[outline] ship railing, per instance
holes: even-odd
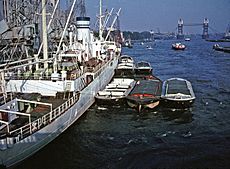
[[[94,78],[95,78],[100,75],[103,70],[110,64],[112,63],[109,61],[113,60],[113,57],[110,57],[107,62],[103,62],[102,64],[98,65],[97,69],[95,69],[95,74]]]
[[[28,80],[51,80],[51,74],[52,70],[49,70],[49,75],[48,75],[43,72],[36,72],[32,73],[31,71],[21,72],[22,73],[9,72],[5,73],[5,79],[8,80],[24,80],[26,78]],[[99,70],[102,67],[107,64],[108,64],[109,61],[113,59],[113,57],[108,57],[106,61],[103,61],[103,62],[99,64],[94,67],[85,67],[83,71],[81,72],[82,71],[77,72],[76,76],[74,77],[76,78],[80,77],[82,75],[87,72],[95,72]],[[68,79],[66,80],[71,80],[72,78]],[[58,79],[61,80],[61,78]]]
[[[46,126],[54,121],[68,110],[79,98],[79,94],[75,94],[74,96],[69,99],[61,105],[50,112],[42,116],[31,122],[30,122],[23,126],[19,128],[12,131],[8,131],[5,137],[4,138],[0,138],[0,150],[4,150],[4,149],[12,147],[13,145],[14,144],[24,139],[42,128]],[[9,126],[8,122],[6,125]]]

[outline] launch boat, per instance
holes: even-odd
[[[115,70],[115,75],[117,76],[121,76],[125,77],[123,76],[129,77],[134,75],[135,73],[135,66],[134,59],[130,56],[126,55],[122,55],[119,60],[117,67]]]
[[[139,61],[141,62],[137,62],[136,66],[135,71],[137,75],[152,75],[152,71],[153,69],[150,63],[145,61]]]
[[[139,80],[136,84],[134,88],[126,98],[127,100],[127,104],[132,108],[136,108],[140,113],[143,108],[148,108],[152,109],[159,105],[160,98],[161,94],[162,84],[161,80],[153,76],[155,78],[149,79],[145,79]]]
[[[171,78],[163,82],[162,91],[162,96],[161,94],[162,101],[162,105],[166,106],[165,107],[182,109],[187,108],[188,108],[194,103],[195,97],[191,83],[188,80],[180,78]]]
[[[183,44],[181,43],[174,43],[176,44],[172,44],[172,49],[177,50],[183,50],[187,47]]]
[[[0,104],[0,167],[11,167],[18,164],[38,151],[57,137],[69,127],[94,103],[96,93],[107,85],[113,77],[115,69],[117,65],[120,52],[120,45],[112,41],[107,41],[102,38],[102,34],[100,34],[100,38],[94,37],[89,27],[90,21],[90,17],[77,17],[74,25],[70,24],[70,19],[77,0],[74,0],[61,37],[58,38],[57,45],[52,52],[48,51],[46,25],[47,24],[43,24],[43,54],[31,55],[31,51],[26,52],[27,58],[18,60],[0,65],[0,81],[1,85]],[[43,23],[45,23],[46,7],[47,3],[43,0],[41,6],[43,19]]]
[[[120,104],[124,102],[124,100],[133,88],[135,86],[136,82],[134,79],[124,78],[114,78],[111,83],[108,84],[103,90],[99,91],[97,95],[95,96],[96,98],[97,103],[102,104],[111,104],[113,105],[117,103]]]

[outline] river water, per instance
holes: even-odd
[[[55,140],[43,149],[17,167],[25,169],[125,169],[182,168],[201,168],[226,169],[230,167],[230,54],[214,51],[212,48],[213,43],[198,39],[193,39],[188,42],[184,42],[187,46],[186,50],[182,51],[175,51],[171,49],[172,40],[156,41],[154,46],[152,43],[143,45],[135,44],[132,49],[124,48],[123,53],[131,56],[137,61],[144,60],[150,62],[154,69],[154,74],[162,80],[162,81],[172,77],[180,77],[189,80],[192,84],[196,98],[195,102],[192,108],[188,110],[175,111],[162,108],[155,110],[147,110],[139,114],[134,110],[125,106],[99,106],[95,104],[74,124],[65,132]],[[152,46],[152,50],[147,49],[145,45]]]

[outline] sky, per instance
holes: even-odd
[[[153,30],[156,33],[158,29],[161,32],[175,32],[177,29],[177,23],[180,17],[184,20],[184,24],[199,23],[203,23],[204,18],[206,17],[209,19],[210,33],[220,33],[225,32],[227,27],[230,22],[230,0],[103,0],[103,10],[107,9],[110,11],[112,7],[117,11],[120,7],[122,10],[120,16],[120,24],[121,30],[126,31],[136,31],[140,32]],[[91,17],[93,24],[95,23],[96,16],[99,12],[99,0],[85,0],[87,15]],[[184,26],[184,33],[202,33],[202,26]]]

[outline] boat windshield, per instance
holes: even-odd
[[[150,67],[150,64],[146,62],[139,62],[138,64],[137,62],[137,67]]]

